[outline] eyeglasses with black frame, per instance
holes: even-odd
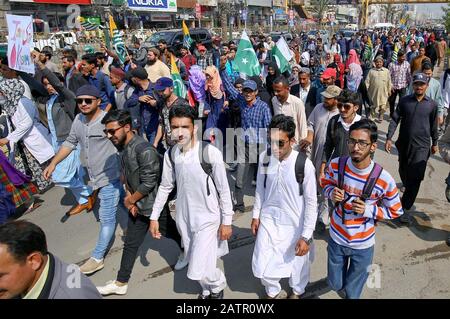
[[[348,111],[349,110],[353,107],[353,104],[349,103],[345,103],[339,102],[337,104],[337,108],[340,110],[343,106],[343,108]]]
[[[368,149],[366,148],[372,144],[373,143],[365,141],[357,140],[350,138],[348,139],[347,140],[347,144],[350,146],[354,147],[356,144],[362,150]]]
[[[289,144],[289,141],[281,140],[273,140],[269,138],[269,141],[271,145],[275,145],[279,148],[283,148],[288,142]]]

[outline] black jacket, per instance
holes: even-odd
[[[349,132],[345,130],[341,123],[337,120],[339,120],[340,114],[337,114],[330,119],[328,123],[326,136],[326,140],[324,146],[324,150],[322,160],[323,163],[327,163],[331,160],[337,157],[348,156],[349,152],[347,144],[347,140],[349,136]]]
[[[160,181],[162,167],[161,164],[161,157],[155,148],[143,138],[137,135],[135,135],[131,141],[127,144],[121,154],[121,160],[122,170],[125,177],[127,187],[131,193],[138,192],[145,196],[139,201],[136,204],[139,210],[139,214],[150,217]]]
[[[56,132],[57,137],[57,141],[64,141],[67,137],[69,135],[73,120],[75,116],[76,106],[76,96],[71,90],[67,89],[61,81],[49,70],[49,69],[45,68],[41,71],[43,76],[47,78],[49,82],[58,93],[59,95],[52,107],[52,117]]]

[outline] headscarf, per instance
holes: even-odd
[[[348,68],[350,64],[355,63],[359,65],[361,65],[360,61],[359,60],[358,55],[356,51],[357,50],[351,49],[349,52],[349,57],[348,57],[346,65],[347,65],[346,68]]]
[[[5,96],[7,100],[5,104],[1,106],[3,111],[9,116],[13,116],[17,109],[18,104],[20,99],[24,96],[25,89],[22,83],[17,79],[3,79],[0,83],[0,90]]]
[[[197,65],[192,65],[190,69],[189,84],[190,88],[193,93],[196,100],[199,101],[204,101],[206,96],[205,90],[205,86],[206,78],[201,67]]]
[[[334,58],[332,52],[327,52],[326,55],[326,57],[324,61],[324,66],[327,67],[334,62]],[[327,56],[329,55],[330,57],[328,58]]]
[[[363,73],[362,69],[360,65],[356,63],[353,63],[349,65],[349,72],[347,75],[347,87],[350,91],[355,92],[357,92],[363,77]]]
[[[210,92],[214,99],[221,99],[223,96],[222,85],[222,81],[220,77],[219,73],[216,67],[214,66],[208,66],[205,71],[205,74],[210,76],[212,78],[206,80],[205,86],[205,90]]]
[[[296,64],[292,67],[292,71],[290,76],[288,80],[289,80],[289,84],[291,88],[293,86],[299,84],[299,73],[294,73],[294,68],[296,68],[300,71],[302,69],[300,65]]]
[[[275,79],[281,75],[281,73],[276,62],[271,62],[268,64],[268,68],[272,68],[275,70],[275,74],[274,75],[268,74],[266,77],[266,86],[267,90],[271,95],[273,91],[272,85],[275,80]]]

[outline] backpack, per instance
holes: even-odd
[[[299,195],[303,197],[303,186],[302,186],[304,178],[304,170],[307,157],[305,153],[301,152],[298,152],[298,153],[295,164],[295,175],[297,182],[299,185]],[[267,170],[269,166],[270,162],[271,153],[271,149],[270,146],[267,150],[266,154],[264,156],[263,166],[265,170],[264,183],[264,188],[266,188],[267,180]]]
[[[201,144],[199,148],[199,154],[200,164],[203,170],[207,176],[206,182],[207,192],[207,196],[210,196],[211,192],[210,191],[208,180],[211,179],[218,195],[220,198],[220,195],[217,190],[217,186],[216,185],[212,174],[213,172],[212,165],[209,158],[209,154],[207,150],[208,146],[211,144],[205,141],[201,141]],[[176,144],[172,146],[171,145],[168,151],[169,156],[173,169],[175,168],[175,163],[173,157],[173,150],[176,145]]]
[[[369,199],[378,179],[382,173],[383,169],[380,164],[374,163],[374,166],[371,171],[364,185],[362,193],[360,197],[364,202]],[[343,189],[345,170],[346,164],[349,158],[348,155],[344,157],[340,157],[338,161],[338,188]],[[345,214],[346,213],[342,212],[342,223],[345,224]],[[345,200],[342,202],[336,203],[335,208],[342,203],[342,205],[347,201]]]

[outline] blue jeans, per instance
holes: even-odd
[[[374,246],[364,249],[354,249],[339,245],[330,238],[328,242],[328,285],[335,291],[345,290],[347,300],[348,299],[359,299],[369,274],[369,267],[372,263],[374,251]]]
[[[105,186],[100,189],[98,195],[100,202],[99,212],[100,224],[100,234],[95,248],[91,256],[99,260],[103,259],[111,240],[114,235],[116,224],[116,215],[121,194],[122,186],[120,180],[116,180]]]

